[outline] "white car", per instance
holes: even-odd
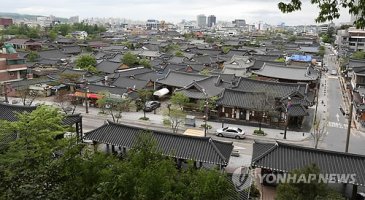
[[[333,75],[337,75],[337,71],[335,70],[331,70],[330,74]]]
[[[228,137],[238,139],[244,139],[245,137],[245,133],[242,129],[235,127],[224,127],[226,128],[218,129],[217,128],[216,134],[217,136],[222,137]]]

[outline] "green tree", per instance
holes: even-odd
[[[151,65],[150,60],[146,59],[140,59],[139,62],[139,64],[145,67],[146,68],[151,68]]]
[[[291,200],[295,199],[302,200],[323,199],[332,200],[332,199],[337,200],[342,200],[346,199],[342,197],[337,193],[329,189],[325,183],[319,181],[319,177],[320,169],[315,165],[311,165],[301,169],[297,169],[290,172],[291,175],[297,177],[304,176],[308,180],[311,175],[315,175],[315,179],[310,179],[309,183],[300,182],[290,183],[280,183],[277,189],[277,193],[276,200]]]
[[[98,105],[101,110],[102,113],[105,113],[111,116],[114,123],[115,121],[117,124],[122,117],[122,113],[125,111],[129,111],[130,106],[132,101],[128,98],[124,99],[120,98],[113,98],[110,93],[106,91],[103,91],[98,94],[102,96],[102,98],[98,99],[97,102]]]
[[[315,20],[317,23],[321,23],[329,21],[333,21],[334,19],[338,19],[340,16],[340,10],[344,8],[348,9],[350,14],[358,15],[358,17],[354,24],[358,28],[365,28],[365,17],[364,19],[365,13],[365,1],[357,1],[357,3],[353,0],[347,1],[349,0],[312,0],[311,3],[317,6],[320,10]],[[278,5],[279,9],[284,13],[290,13],[299,10],[301,10],[302,0],[290,0],[289,4],[285,2],[280,2]]]
[[[273,61],[277,62],[285,62],[285,58],[281,57],[282,58],[278,58]]]
[[[181,125],[184,121],[186,116],[186,114],[183,110],[174,108],[170,108],[169,110],[165,110],[164,113],[165,119],[169,120],[169,125],[170,125],[173,132],[174,133],[178,133],[178,130]]]
[[[183,109],[184,105],[185,105],[189,102],[189,98],[184,94],[180,92],[177,92],[173,93],[173,94],[171,98],[171,103],[174,105],[179,106],[181,110]]]
[[[320,46],[319,49],[318,55],[322,57],[325,55],[325,47],[324,46]]]
[[[56,154],[66,147],[67,143],[63,140],[55,140],[56,136],[64,133],[67,130],[62,125],[63,118],[58,109],[47,106],[41,106],[31,113],[18,114],[18,121],[14,122],[10,122],[2,121],[0,128],[0,137],[3,138],[10,134],[16,133],[16,141],[10,142],[6,151],[0,154],[0,177],[2,181],[0,181],[0,197],[6,197],[6,199],[41,199],[46,195],[47,190],[51,190],[53,174],[46,173]]]
[[[39,55],[36,51],[32,51],[28,53],[27,57],[27,61],[31,62],[35,62],[39,57]]]
[[[365,59],[365,52],[361,51],[358,51],[354,52],[351,56],[351,58],[356,59]]]
[[[188,169],[177,169],[175,159],[166,158],[159,150],[156,140],[150,132],[142,132],[138,134],[132,148],[121,159],[114,155],[96,151],[92,152],[82,144],[77,144],[71,139],[54,139],[58,135],[64,133],[67,129],[61,125],[63,117],[57,109],[46,106],[40,106],[33,113],[19,114],[19,121],[13,122],[0,121],[0,136],[3,137],[11,133],[17,133],[17,139],[8,146],[0,155],[0,199],[73,199],[77,200],[86,199],[123,199],[127,200],[144,199],[156,200],[161,199],[229,199],[231,186],[225,174],[218,170],[195,169],[190,164]]]
[[[332,44],[334,40],[333,40],[332,36],[331,36],[327,34],[323,34],[325,35],[321,35],[323,36],[321,37],[323,42],[325,43],[329,43]]]
[[[130,52],[128,52],[124,54],[121,60],[123,64],[125,64],[129,66],[134,66],[138,64],[139,62],[139,60],[137,56]]]
[[[57,38],[57,34],[58,36],[57,32],[56,32],[52,30],[52,32],[51,30],[48,34],[48,36],[51,41],[55,41]]]
[[[226,46],[222,48],[223,53],[226,54],[233,48],[229,46]]]
[[[175,56],[180,57],[184,57],[184,55],[182,51],[179,50],[175,52]]]
[[[149,101],[153,94],[153,92],[151,90],[141,89],[137,91],[138,95],[138,100],[137,98],[136,103],[137,111],[142,109],[144,114],[144,116],[143,118],[147,119],[146,118],[146,113],[144,109],[146,102]]]
[[[91,55],[80,55],[76,60],[76,67],[82,69],[92,72],[96,72],[97,71],[96,66],[97,63],[95,57]]]
[[[297,38],[295,35],[291,35],[288,39],[289,42],[295,42]]]

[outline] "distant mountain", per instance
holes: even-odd
[[[0,12],[0,17],[9,18],[11,18],[15,20],[36,20],[37,17],[44,17],[41,15],[36,15],[24,14],[12,13]],[[69,20],[66,18],[56,17],[56,19],[62,22]]]
[[[36,17],[40,17],[42,15],[32,15],[26,14],[10,13],[0,12],[0,17],[9,18],[21,20],[21,19],[36,20]]]

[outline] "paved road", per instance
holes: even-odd
[[[320,145],[320,149],[321,148],[338,151],[345,151],[346,139],[348,123],[348,118],[344,117],[339,108],[340,106],[347,112],[348,109],[344,107],[344,100],[340,85],[339,77],[336,75],[330,75],[331,70],[337,70],[336,60],[336,56],[330,56],[331,52],[327,48],[326,53],[324,58],[324,62],[329,69],[327,74],[322,77],[322,89],[320,94],[320,98],[324,99],[325,109],[319,109],[319,113],[322,114],[321,119],[323,120],[327,119],[327,134],[324,138]],[[363,154],[365,154],[365,134],[355,129],[351,129],[349,152]]]

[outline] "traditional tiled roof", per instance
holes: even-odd
[[[258,105],[257,102],[260,102],[260,99],[264,99],[265,98],[265,94],[264,93],[250,92],[245,92],[236,90],[228,89],[224,89],[224,90],[221,96],[217,101],[217,105],[220,105],[230,107],[235,107],[249,109],[257,109]]]
[[[0,103],[0,120],[4,120],[8,121],[13,122],[18,120],[17,115],[17,113],[29,113],[33,111],[38,107],[36,106],[31,106],[15,105],[3,103]],[[81,120],[81,116],[80,114],[77,114],[73,115],[68,115],[64,117],[63,124],[66,125],[72,125],[80,121]]]
[[[65,59],[71,56],[69,55],[68,55],[62,52],[61,50],[57,49],[52,49],[48,50],[43,50],[38,52],[38,54],[40,57],[41,58],[53,60],[55,60]]]
[[[157,82],[158,83],[169,86],[175,87],[179,87],[181,88],[186,86],[190,84],[194,81],[197,81],[202,80],[207,78],[206,76],[197,74],[193,74],[181,72],[173,71],[169,71],[164,78],[158,79]]]
[[[122,77],[117,78],[112,84],[114,86],[124,88],[140,89],[142,89],[146,87],[148,83],[148,81],[135,79],[121,76]]]
[[[233,88],[233,89],[238,90],[249,92],[269,92],[273,94],[274,96],[279,98],[286,97],[295,92],[298,92],[304,96],[306,96],[306,92],[307,84],[299,83],[285,83],[279,82],[263,81],[246,78],[241,77],[239,81],[238,86]]]
[[[81,48],[78,46],[63,46],[62,48],[62,52],[66,54],[77,54],[81,53]]]
[[[4,120],[13,122],[18,120],[16,114],[17,113],[22,113],[26,112],[29,113],[36,109],[36,106],[25,106],[8,104],[4,103],[0,103],[0,120]]]
[[[289,172],[293,170],[303,168],[312,164],[314,164],[319,167],[322,174],[354,174],[356,175],[354,184],[364,186],[365,184],[365,156],[361,155],[325,150],[293,145],[279,142],[274,143],[254,142],[253,147],[252,166],[262,168],[283,172]]]
[[[113,73],[120,67],[121,63],[115,62],[111,62],[107,60],[103,60],[103,61],[97,64],[96,66],[97,70],[103,72],[108,73],[110,73],[108,74]]]
[[[128,90],[126,88],[116,87],[105,86],[101,85],[89,84],[88,87],[90,92],[93,93],[98,93],[103,91],[107,91],[112,94],[119,95],[123,95],[123,94],[128,92]]]
[[[289,80],[298,81],[313,81],[318,79],[319,75],[317,72],[309,69],[311,67],[302,68],[304,67],[288,66],[276,65],[269,63],[265,63],[263,67],[259,70],[252,73],[262,76],[274,78]]]
[[[139,67],[135,68],[131,68],[124,70],[119,70],[117,74],[120,76],[125,77],[136,76],[134,75],[142,74],[147,72],[151,72],[153,70],[143,67]]]
[[[232,142],[225,142],[217,141],[208,137],[197,137],[175,134],[164,132],[152,131],[152,137],[157,141],[157,149],[161,151],[163,155],[183,159],[226,166],[228,163],[233,147]],[[95,141],[101,143],[124,147],[129,149],[133,147],[138,136],[147,130],[122,124],[114,123],[110,121],[98,128],[85,134],[85,139]]]
[[[351,69],[359,67],[365,67],[365,59],[349,59],[349,68]]]
[[[255,60],[253,65],[249,68],[252,70],[259,70],[263,67],[265,63],[279,65],[285,66],[285,63],[283,62],[267,61],[263,60]]]
[[[30,86],[28,85],[40,84],[49,83],[53,81],[46,77],[42,78],[30,79],[19,80],[21,81],[15,81],[10,83],[13,89],[14,88],[20,89],[24,88],[28,88]]]
[[[187,96],[188,97],[194,99],[204,99],[213,97],[218,95],[221,94],[224,89],[224,88],[216,86],[217,78],[219,77],[215,76],[211,76],[199,81],[195,81],[187,86],[177,91],[181,92]]]

